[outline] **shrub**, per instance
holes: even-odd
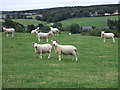
[[[28,25],[27,30],[28,33],[32,31],[30,30],[34,30],[35,28],[36,27],[32,24],[30,25]]]
[[[75,34],[76,33],[80,33],[80,26],[77,24],[72,24],[72,26],[71,24],[69,28],[71,33]]]
[[[107,29],[99,30],[95,29],[97,30],[92,30],[80,33],[83,35],[98,36],[101,36],[101,31],[103,31],[103,30],[107,33],[114,33],[116,38],[117,36],[118,38],[118,30],[112,29],[114,30],[110,29]]]

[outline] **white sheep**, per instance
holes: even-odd
[[[113,42],[115,42],[114,35],[113,33],[105,33],[105,31],[101,31],[101,38],[105,39],[104,40],[105,43],[107,38],[112,38],[113,40]]]
[[[5,35],[6,33],[8,38],[8,34],[12,34],[12,37],[14,37],[15,29],[13,28],[7,28],[3,27],[3,29],[5,33]]]
[[[59,36],[59,29],[57,28],[50,27],[50,28],[54,35],[58,34]]]
[[[71,33],[68,34],[71,35]]]
[[[42,38],[46,38],[46,42],[48,42],[48,40],[49,36],[53,35],[52,31],[47,32],[49,33],[41,33],[43,32],[37,33],[38,41],[41,42]]]
[[[45,53],[49,53],[48,58],[49,59],[51,57],[52,45],[48,44],[40,44],[32,42],[34,47],[35,52],[38,53],[40,58],[42,58],[42,54]]]
[[[54,41],[51,40],[53,45],[54,45],[55,52],[58,54],[59,60],[60,62],[61,60],[61,54],[68,55],[72,55],[73,56],[72,60],[76,59],[76,62],[78,60],[77,57],[76,52],[77,54],[77,50],[75,46],[71,45],[60,45],[58,44],[58,40]]]
[[[35,28],[37,29],[31,31],[31,33],[35,34],[39,32],[39,27]]]

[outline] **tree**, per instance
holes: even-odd
[[[62,27],[62,23],[54,23],[53,27],[61,29]]]
[[[35,28],[36,27],[32,24],[30,25],[28,25],[27,30],[28,33],[32,31],[30,30],[34,30]]]
[[[70,32],[73,33],[80,33],[80,26],[77,24],[73,24],[68,28],[70,28]]]
[[[18,23],[15,27],[16,32],[25,32],[25,29],[23,25]]]
[[[84,10],[86,11],[83,11],[83,17],[89,17],[90,16],[90,12],[88,10]]]
[[[42,18],[38,16],[36,16],[35,19],[38,20],[42,20]]]
[[[38,27],[42,30],[44,26],[43,24],[38,24],[37,27]]]
[[[10,15],[6,15],[6,19],[10,19]]]
[[[10,19],[5,19],[5,23],[4,21],[3,26],[5,26],[7,28],[15,28],[15,26],[14,22]]]

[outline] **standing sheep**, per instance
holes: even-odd
[[[33,42],[34,49],[36,53],[38,53],[40,58],[42,58],[42,54],[45,53],[49,53],[48,58],[48,60],[51,56],[52,45],[48,44],[38,44]]]
[[[58,54],[59,60],[60,62],[61,60],[61,54],[70,55],[74,56],[73,57],[72,60],[76,59],[76,62],[78,60],[77,57],[76,52],[77,54],[77,50],[76,47],[75,47],[72,45],[60,45],[58,44],[58,40],[54,41],[51,40],[53,45],[54,45],[55,52]]]
[[[105,33],[105,31],[101,31],[101,38],[105,39],[104,40],[105,43],[107,38],[112,38],[113,40],[113,42],[115,42],[114,35],[113,33]]]
[[[38,40],[40,43],[42,38],[46,38],[46,42],[48,42],[49,35],[50,36],[53,34],[52,31],[47,32],[49,33],[41,33],[43,32],[37,33]]]
[[[14,37],[15,29],[13,28],[7,28],[3,27],[3,29],[5,33],[5,35],[6,33],[8,38],[8,34],[12,34],[12,37]]]
[[[35,28],[37,29],[31,31],[31,33],[35,34],[38,33],[39,29],[39,27]]]
[[[50,28],[54,35],[58,34],[59,36],[59,29],[57,28],[50,27]]]

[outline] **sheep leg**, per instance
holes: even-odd
[[[61,54],[58,54],[59,58],[59,61],[61,61]]]
[[[41,40],[42,39],[38,38],[38,41],[41,42]]]
[[[49,53],[48,58],[48,60],[51,56],[51,53]]]
[[[42,54],[41,52],[39,58],[43,59],[42,58]]]
[[[74,58],[77,62],[78,59],[76,53],[74,54]]]
[[[112,38],[114,43],[115,43],[115,39],[113,38]]]
[[[76,57],[75,55],[76,61],[78,61],[77,55]]]
[[[8,38],[8,33],[7,36]]]
[[[106,42],[105,38],[104,37],[104,42]]]
[[[46,42],[48,42],[48,38],[46,38]]]
[[[12,37],[14,37],[14,34],[12,34]]]

